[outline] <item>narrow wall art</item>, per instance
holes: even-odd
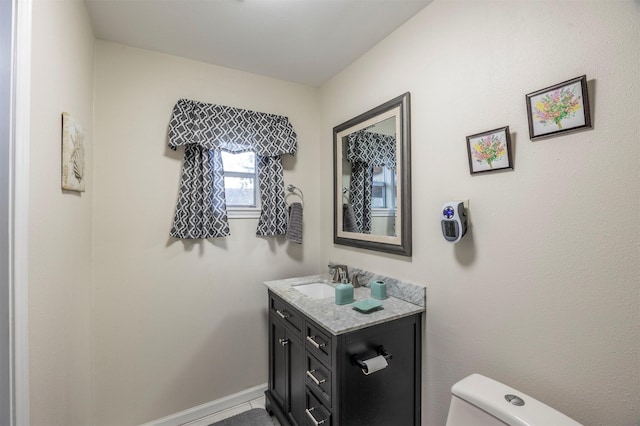
[[[509,126],[500,128],[472,135],[466,137],[470,174],[493,171],[504,169],[513,169],[512,162],[512,153]]]
[[[62,115],[62,189],[80,192],[85,192],[85,160],[84,156],[85,148],[85,134],[84,130],[73,118],[69,113],[65,112]]]
[[[561,133],[591,128],[591,122],[586,75],[578,77],[526,95],[529,130],[531,140],[552,136]]]

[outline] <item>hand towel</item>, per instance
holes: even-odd
[[[289,218],[287,226],[286,235],[286,239],[293,242],[298,244],[302,244],[303,211],[303,207],[301,203],[295,202],[290,205],[289,211]]]
[[[343,206],[343,231],[350,232],[360,232],[357,225],[356,221],[355,214],[352,204],[344,203]]]

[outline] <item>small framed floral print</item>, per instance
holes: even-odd
[[[526,95],[529,130],[530,140],[552,136],[561,133],[591,128],[591,121],[587,87],[586,74],[573,79]]]
[[[509,126],[500,128],[466,137],[470,174],[493,171],[504,169],[513,169],[512,162],[512,153]]]

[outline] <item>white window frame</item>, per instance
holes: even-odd
[[[397,183],[394,178],[395,174],[385,170],[385,176],[384,185],[386,193],[385,196],[387,203],[387,207],[381,208],[372,208],[371,213],[373,217],[388,217],[395,216],[397,212],[397,200],[394,193],[393,188],[395,188]],[[391,175],[391,181],[387,178]]]
[[[260,217],[261,209],[261,202],[260,197],[258,173],[257,156],[254,151],[254,159],[256,163],[254,177],[254,184],[255,206],[226,206],[227,212],[228,219],[255,219]],[[227,172],[225,169],[225,176],[234,176],[241,177],[252,174],[249,173],[235,172]],[[223,166],[224,168],[224,161]]]

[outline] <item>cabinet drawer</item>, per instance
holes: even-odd
[[[303,327],[304,319],[302,315],[290,305],[278,298],[271,295],[270,300],[270,311],[286,323],[291,325],[297,331],[301,332]]]
[[[306,401],[305,416],[306,424],[310,426],[316,426],[320,425],[325,426],[331,426],[331,414],[313,394],[308,391],[306,393]]]
[[[320,362],[313,356],[307,353],[306,356],[306,363],[305,382],[307,386],[322,402],[326,407],[331,407],[331,386],[332,388],[331,372]]]
[[[332,365],[331,352],[332,341],[331,337],[319,328],[307,321],[306,330],[305,342],[307,350],[314,355],[321,361],[330,367]]]

